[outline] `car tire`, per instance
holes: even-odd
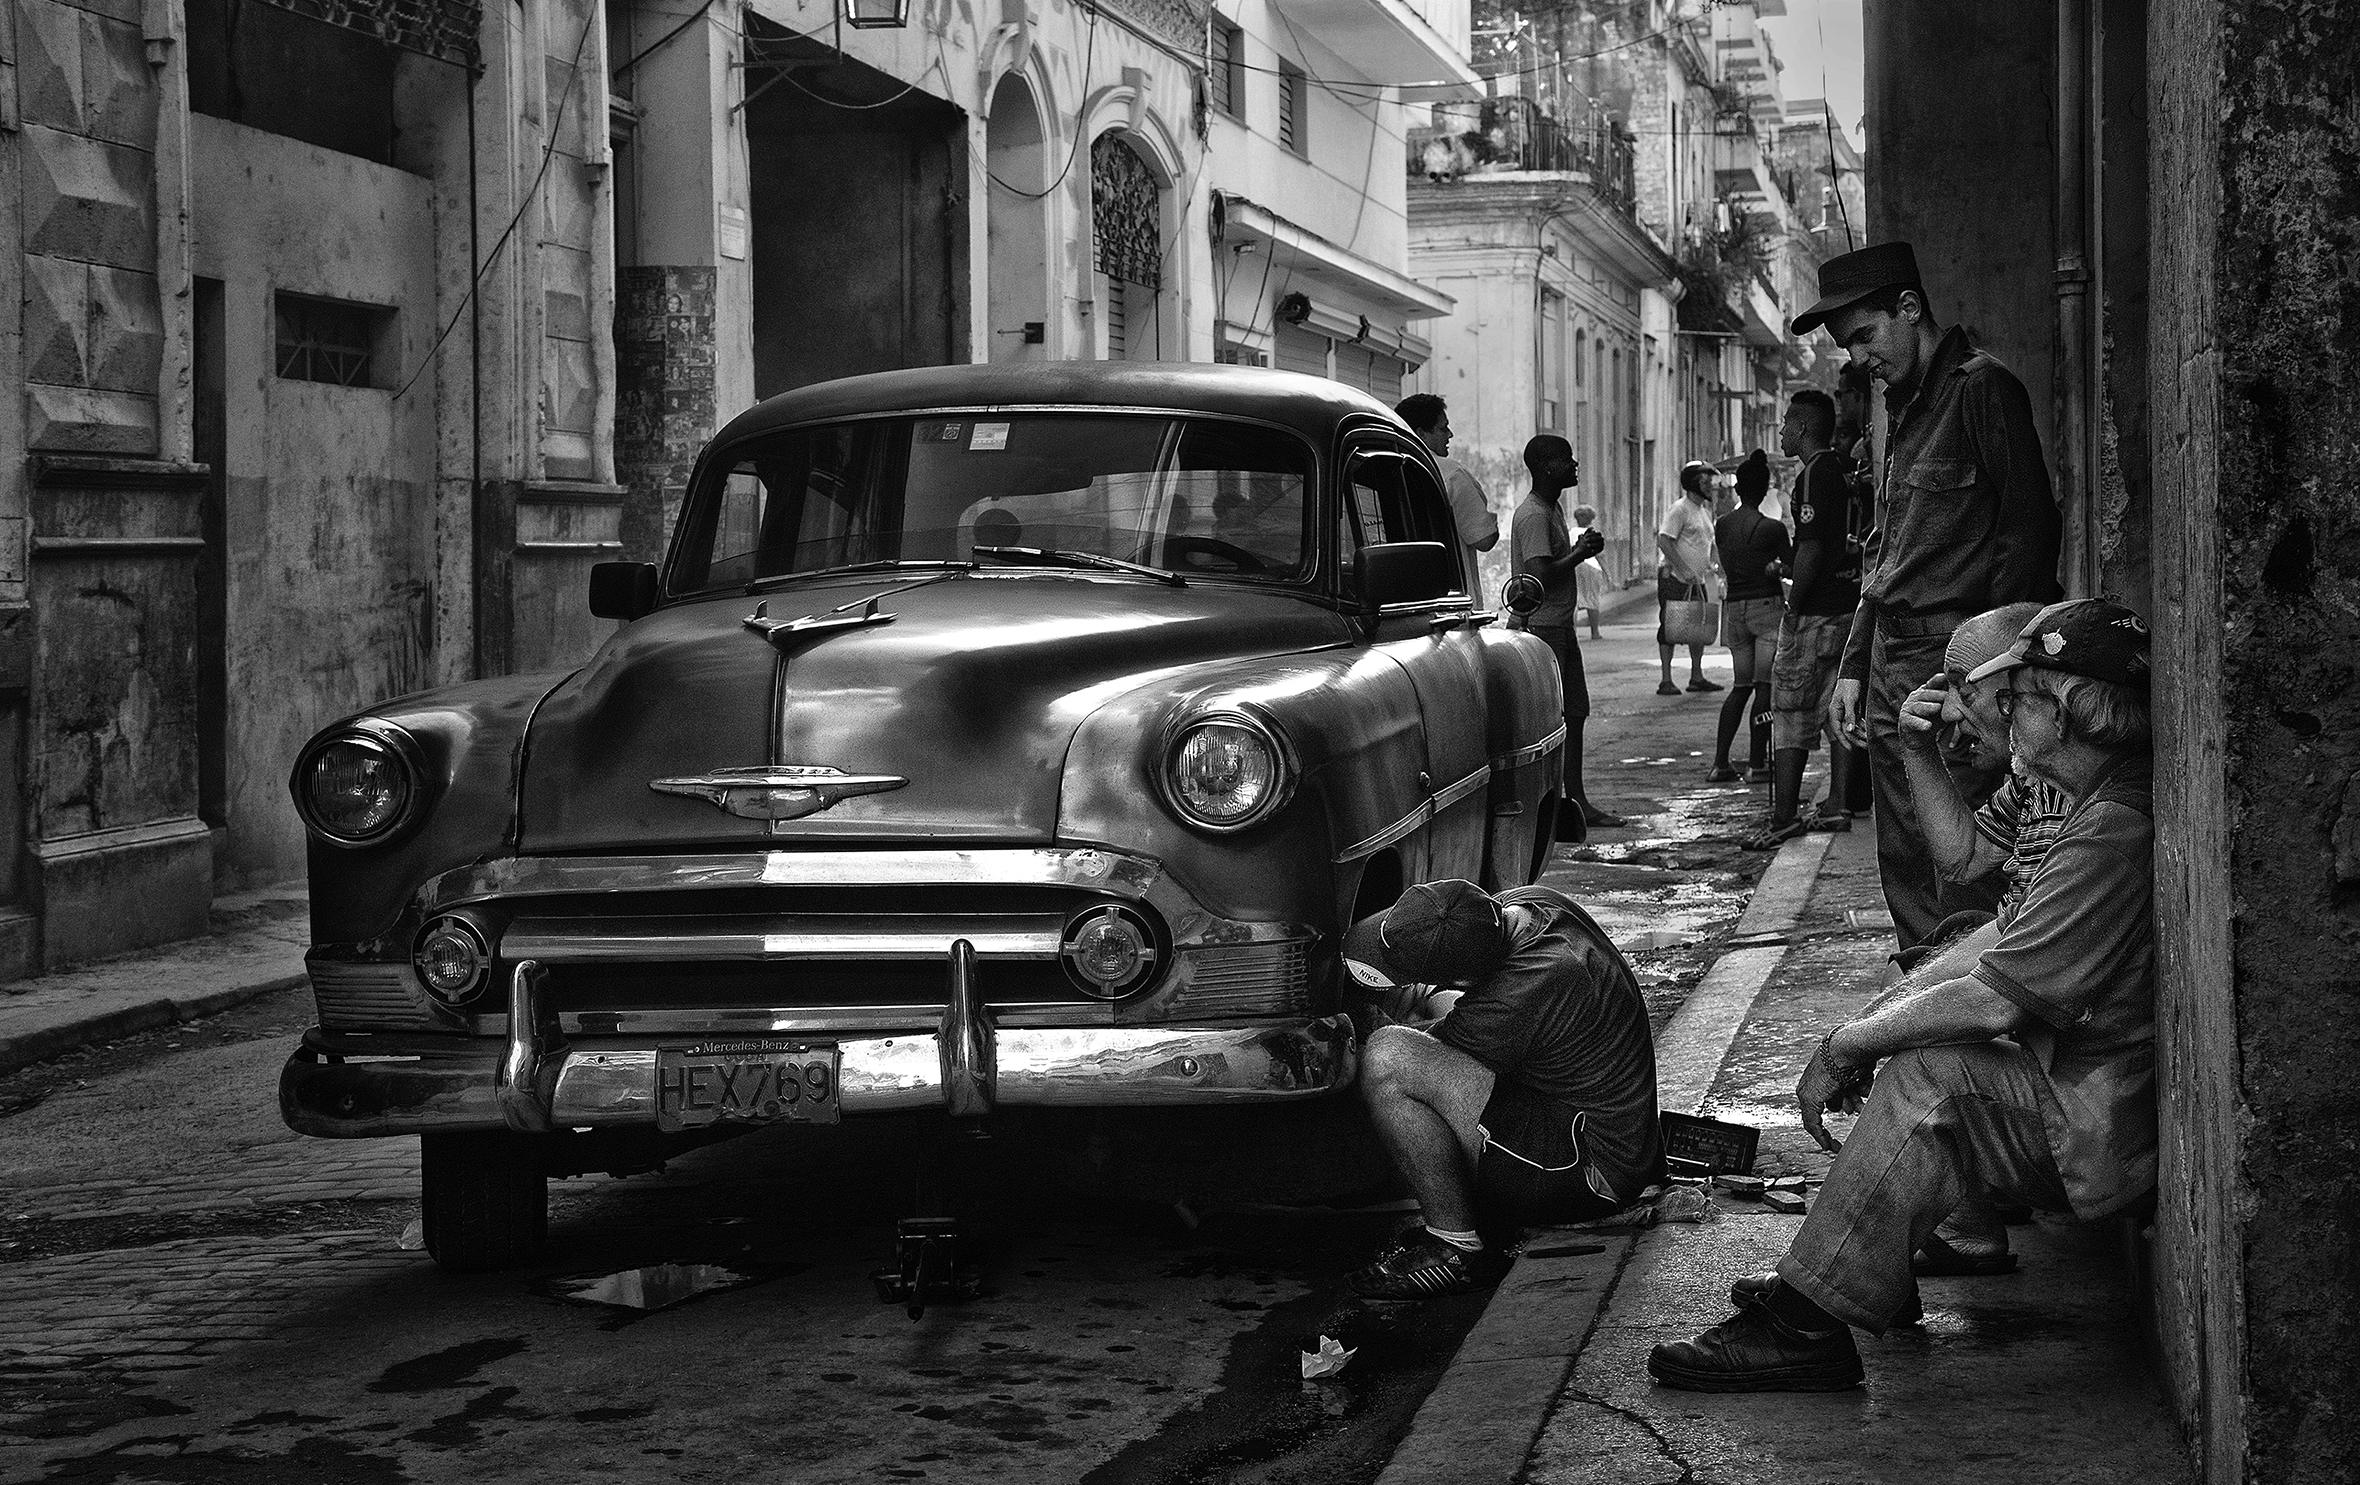
[[[547,1180],[532,1139],[504,1132],[438,1134],[422,1135],[421,1198],[425,1247],[438,1266],[452,1272],[491,1272],[531,1262],[539,1256],[546,1244],[548,1208]]]

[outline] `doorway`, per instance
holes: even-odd
[[[994,92],[987,122],[988,205],[987,220],[989,361],[1046,360],[1048,304],[1047,221],[1049,183],[1043,127],[1031,88],[1013,73],[1001,80]]]

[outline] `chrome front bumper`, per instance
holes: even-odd
[[[963,941],[951,946],[949,1001],[932,1031],[841,1039],[840,1104],[846,1113],[935,1108],[955,1117],[980,1117],[998,1105],[1130,1107],[1298,1100],[1347,1088],[1357,1074],[1358,1040],[1348,1015],[1230,1025],[1066,1028],[998,1027],[975,989],[973,950]],[[511,975],[506,1039],[308,1038],[281,1073],[280,1102],[285,1122],[303,1134],[340,1137],[504,1129],[528,1133],[638,1126],[656,1122],[658,1043],[630,1037],[565,1038],[538,998],[539,965],[526,960]]]

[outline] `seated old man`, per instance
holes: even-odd
[[[1699,1391],[1832,1390],[1859,1384],[1864,1374],[1851,1326],[1881,1334],[1915,1298],[1910,1257],[1970,1193],[2095,1220],[2128,1207],[2153,1189],[2156,1167],[2152,873],[2147,628],[2132,612],[2102,600],[2080,599],[2043,608],[2007,651],[1965,678],[2006,677],[1994,700],[2018,767],[2066,792],[2074,803],[2020,897],[1968,971],[1895,997],[1826,1036],[1796,1088],[1804,1127],[1828,1149],[1824,1111],[1857,1105],[1862,1115],[1829,1171],[1815,1206],[1774,1274],[1738,1280],[1731,1293],[1738,1314],[1692,1339],[1655,1346],[1647,1365],[1659,1383]]]
[[[1355,1292],[1372,1299],[1421,1299],[1491,1287],[1510,1262],[1503,1248],[1486,1240],[1528,1223],[1581,1221],[1613,1214],[1663,1179],[1664,1157],[1656,1103],[1654,1053],[1645,1006],[1627,963],[1587,912],[1555,890],[1526,886],[1491,896],[1467,881],[1414,885],[1386,912],[1355,924],[1341,945],[1345,968],[1358,984],[1377,993],[1430,985],[1452,1004],[1435,1022],[1381,1026],[1368,1040],[1359,1084],[1381,1141],[1420,1202],[1425,1226],[1348,1279]]]

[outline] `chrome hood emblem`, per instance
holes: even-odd
[[[891,791],[906,786],[908,779],[889,775],[853,775],[833,767],[791,765],[720,769],[707,774],[650,780],[653,792],[705,799],[732,816],[773,821],[799,819],[828,809],[849,798]]]

